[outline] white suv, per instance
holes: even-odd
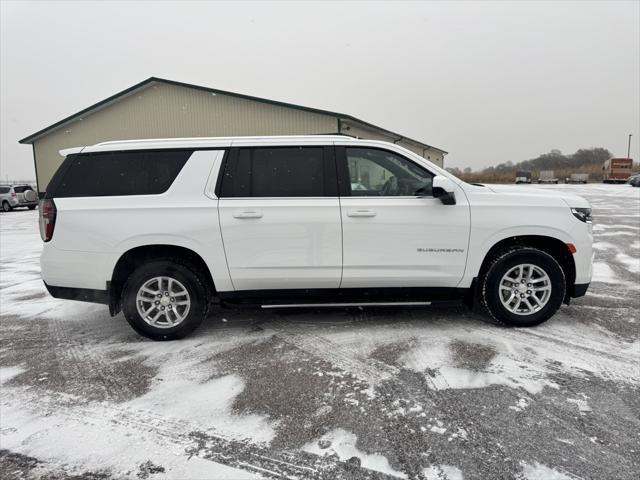
[[[41,235],[45,243],[41,259],[43,280],[53,297],[106,303],[114,315],[122,309],[130,325],[143,336],[162,340],[184,337],[201,323],[214,296],[223,304],[245,304],[267,308],[297,306],[420,305],[457,298],[481,306],[495,319],[508,325],[533,326],[551,317],[563,303],[585,294],[592,274],[592,230],[590,205],[584,198],[542,190],[467,184],[412,152],[393,144],[338,136],[303,136],[299,137],[211,138],[120,141],[61,151],[67,157],[50,182],[40,206]]]

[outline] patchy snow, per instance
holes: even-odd
[[[616,284],[621,283],[619,279],[616,277],[615,273],[611,267],[607,264],[602,262],[594,262],[593,267],[593,271],[592,282],[598,282]]]
[[[597,242],[593,242],[593,248],[596,250],[602,250],[606,251],[609,250],[613,250],[617,247],[615,245],[609,242],[606,242],[601,241]]]
[[[172,469],[171,474],[166,476],[168,478],[178,479],[199,480],[225,479],[234,480],[254,480],[264,478],[259,475],[235,468],[233,468],[211,461],[201,459],[197,457],[192,457],[186,462],[178,465]],[[153,478],[154,480],[159,477],[156,475]]]
[[[593,226],[593,230],[596,232],[611,230],[616,230],[613,233],[626,230],[631,230],[636,231],[640,230],[640,227],[635,226],[631,225],[617,224],[602,224],[597,223]]]
[[[569,403],[575,404],[578,408],[580,413],[584,413],[591,412],[592,410],[587,401],[588,397],[586,395],[582,394],[581,395],[582,398],[568,398],[565,400]]]
[[[467,431],[463,428],[462,427],[458,427],[457,431],[451,434],[448,439],[449,442],[453,441],[457,439],[460,439],[464,441],[468,440],[468,435]]]
[[[0,386],[14,377],[22,373],[27,370],[18,366],[11,366],[9,367],[0,367]]]
[[[423,470],[423,474],[426,480],[465,480],[461,470],[455,466],[445,465],[432,465]]]
[[[616,259],[620,262],[625,265],[626,269],[633,273],[640,273],[640,258],[636,257],[632,257],[626,254],[621,252],[616,255]]]
[[[270,442],[274,436],[274,424],[265,417],[257,415],[235,415],[231,413],[231,408],[234,398],[244,389],[244,381],[236,375],[229,375],[219,378],[212,379],[202,378],[202,384],[180,375],[163,376],[162,369],[157,377],[172,379],[156,381],[149,392],[127,403],[126,405],[141,410],[151,410],[155,415],[184,420],[197,424],[200,429],[214,428],[220,431],[224,431],[230,438],[249,439],[259,442]],[[188,409],[185,403],[185,399],[188,399]]]
[[[225,478],[216,475],[227,475],[227,478],[250,479],[261,478],[247,472],[204,460],[184,456],[184,445],[174,438],[155,435],[143,429],[132,429],[137,414],[142,421],[142,412],[132,412],[135,418],[127,418],[122,411],[118,414],[99,404],[70,410],[61,415],[53,409],[43,416],[33,414],[21,406],[2,404],[2,444],[5,449],[33,456],[54,466],[74,468],[79,475],[86,470],[107,470],[115,478],[137,478],[136,473],[140,465],[149,461],[164,468],[166,473],[154,475],[153,479],[170,478]],[[157,421],[159,433],[167,426]]]
[[[597,298],[612,300],[623,300],[626,298],[625,297],[608,294],[604,294],[595,292],[591,290],[588,290],[586,294],[587,296]]]
[[[515,405],[509,406],[509,409],[511,409],[517,412],[521,412],[529,406],[529,404],[526,399],[522,398],[521,397]]]
[[[360,461],[362,467],[377,471],[389,475],[400,478],[407,478],[406,474],[395,470],[391,467],[387,458],[382,455],[375,453],[370,454],[360,451],[356,446],[357,438],[354,434],[342,429],[335,429],[323,435],[318,441],[313,441],[303,446],[303,450],[320,456],[335,454],[344,462],[356,456]],[[328,444],[329,446],[325,448],[320,447]]]
[[[612,372],[622,368],[629,376],[620,375],[628,381],[637,384],[640,380],[632,363],[619,362],[615,359],[603,359],[597,354],[612,342],[605,335],[592,332],[587,336],[578,339],[571,326],[566,324],[560,325],[543,324],[534,329],[491,331],[481,328],[463,329],[445,322],[432,324],[428,335],[413,335],[416,345],[401,356],[400,360],[405,367],[418,372],[425,372],[431,387],[438,390],[453,389],[483,388],[492,385],[503,385],[523,389],[532,394],[538,393],[545,387],[558,388],[557,384],[548,377],[560,368],[580,377],[588,372],[608,379]],[[458,342],[471,346],[476,345],[493,352],[493,356],[483,365],[467,366],[457,364],[455,350],[450,347]],[[639,360],[639,353],[631,343],[624,346],[616,345],[620,353],[628,352],[629,358]],[[565,339],[574,337],[575,341],[560,345],[550,341],[555,336]]]
[[[484,388],[490,385],[504,385],[514,387],[521,387],[531,393],[539,393],[545,386],[556,387],[554,383],[546,378],[544,362],[536,362],[535,355],[507,341],[497,341],[487,338],[481,340],[482,334],[478,335],[472,333],[467,337],[463,335],[455,334],[456,339],[471,342],[481,341],[484,345],[490,345],[495,348],[498,353],[486,366],[483,370],[477,370],[455,366],[454,358],[448,343],[442,341],[451,332],[443,332],[444,336],[421,339],[421,343],[402,357],[405,367],[420,372],[427,371],[432,388],[439,390],[454,389]]]
[[[555,469],[548,467],[537,462],[530,464],[522,462],[523,469],[522,474],[527,480],[573,480],[574,478],[560,472]]]

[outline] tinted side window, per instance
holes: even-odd
[[[9,187],[0,187],[0,194],[8,193],[9,191]]]
[[[327,147],[314,147],[239,148],[231,151],[226,163],[220,194],[221,197],[298,197],[337,196],[337,183],[334,160]]]
[[[395,153],[379,149],[361,148],[353,148],[347,147],[345,151],[349,177],[351,196],[432,196],[432,174],[415,163]]]
[[[145,151],[93,153],[76,155],[71,162],[53,193],[54,197],[76,197],[159,194],[164,192],[170,187],[193,151]]]

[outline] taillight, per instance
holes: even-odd
[[[13,191],[12,190],[11,195],[12,197],[16,197],[16,193]]]
[[[53,235],[57,212],[55,204],[52,199],[42,199],[39,204],[39,222],[40,234],[43,241],[47,242],[51,240]]]

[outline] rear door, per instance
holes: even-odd
[[[336,150],[340,180],[341,205],[343,226],[343,288],[384,287],[456,287],[464,273],[469,238],[470,220],[469,206],[462,190],[457,192],[455,205],[445,205],[432,195],[431,187],[434,174],[410,159],[390,151],[378,148],[338,146]]]
[[[335,161],[332,146],[280,146],[231,148],[225,160],[217,190],[219,219],[230,276],[235,290],[338,288],[340,283],[342,256],[342,237]]]

